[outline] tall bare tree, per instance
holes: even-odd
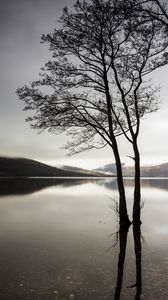
[[[131,17],[131,35],[125,44],[125,48],[121,50],[120,61],[124,61],[123,64],[120,64],[120,68],[116,68],[116,60],[113,67],[116,78],[117,85],[120,92],[121,100],[124,109],[125,117],[129,131],[129,138],[126,132],[124,134],[128,140],[132,143],[134,155],[135,167],[135,183],[134,196],[133,219],[135,223],[140,221],[140,201],[141,197],[140,188],[140,157],[138,143],[138,137],[140,129],[140,121],[144,114],[157,110],[156,91],[155,89],[153,90],[151,85],[147,86],[145,81],[153,71],[168,64],[168,54],[167,50],[168,46],[168,40],[167,29],[164,22],[161,22],[160,18],[166,17],[165,5],[161,5],[159,1],[151,0],[153,1],[127,0],[124,6],[120,4],[121,14],[129,21]],[[155,13],[159,18],[154,18]]]
[[[127,223],[129,222],[127,213],[125,193],[123,181],[121,162],[117,142],[117,137],[123,134],[132,145],[135,153],[135,176],[134,209],[133,218],[138,222],[140,218],[139,208],[140,204],[140,158],[137,141],[140,127],[140,120],[144,115],[157,109],[156,89],[143,80],[144,76],[167,63],[167,38],[161,24],[151,18],[147,25],[143,21],[143,16],[134,13],[131,7],[126,11],[125,1],[93,0],[89,1],[76,1],[71,12],[65,7],[58,27],[52,34],[42,35],[42,41],[50,44],[50,49],[53,53],[53,60],[46,63],[38,81],[32,82],[31,86],[25,86],[17,90],[20,99],[24,101],[26,110],[36,111],[33,116],[27,118],[35,129],[47,129],[52,132],[66,132],[72,138],[66,146],[72,153],[74,153],[93,148],[101,148],[109,145],[113,151],[116,163],[119,194],[119,205],[120,219]]]
[[[121,164],[116,137],[122,134],[111,108],[111,99],[108,74],[110,67],[110,42],[108,42],[112,35],[117,34],[123,26],[115,12],[115,5],[114,1],[96,1],[94,0],[89,2],[85,1],[76,1],[71,12],[65,7],[58,28],[52,34],[42,35],[42,41],[50,43],[50,49],[53,53],[54,60],[46,63],[45,68],[42,69],[41,79],[35,82],[32,82],[31,87],[25,86],[17,91],[19,96],[25,103],[25,110],[35,110],[34,116],[26,119],[32,123],[32,127],[38,129],[47,129],[53,132],[65,132],[72,138],[65,147],[72,153],[76,153],[87,149],[98,148],[102,148],[107,145],[111,147],[113,151],[117,168],[117,176],[119,192],[119,201],[120,219],[124,222],[129,223],[127,212],[126,203]],[[46,94],[44,88],[49,87]],[[123,43],[125,38],[123,35]]]

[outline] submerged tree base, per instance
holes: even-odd
[[[139,226],[143,223],[142,222],[140,219],[137,219],[133,220],[132,224],[133,222],[133,226]]]
[[[132,223],[129,219],[127,215],[127,218],[126,216],[122,217],[124,216],[120,216],[119,222],[120,226],[121,229],[121,227],[124,228],[122,227],[129,228],[130,227]]]

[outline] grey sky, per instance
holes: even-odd
[[[40,135],[29,127],[29,124],[25,123],[25,118],[26,114],[22,111],[23,105],[19,102],[15,93],[16,89],[26,83],[38,78],[39,70],[50,57],[51,55],[46,44],[40,44],[40,38],[43,33],[51,32],[56,25],[56,21],[61,13],[61,9],[66,5],[70,6],[73,1],[61,0],[50,0],[46,1],[42,0],[8,0],[4,1],[0,0],[0,14],[0,112],[0,155],[18,156],[32,158],[53,164],[68,164],[92,168],[98,166],[114,161],[112,153],[109,149],[86,152],[73,157],[65,157],[66,153],[58,148],[66,141],[66,136],[56,136],[46,133]],[[152,74],[153,83],[160,84],[161,88],[160,98],[162,103],[161,108],[157,113],[147,116],[142,125],[140,140],[140,146],[142,157],[142,164],[152,164],[168,161],[168,141],[167,137],[168,127],[168,103],[167,99],[168,91],[168,66]],[[132,162],[125,156],[130,155],[130,146],[121,138],[119,142],[123,161],[128,164]]]

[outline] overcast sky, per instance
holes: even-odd
[[[63,164],[94,168],[114,161],[112,152],[108,149],[92,151],[84,153],[71,157],[66,157],[66,152],[60,149],[61,145],[66,142],[66,137],[47,133],[39,134],[30,128],[29,124],[25,122],[26,113],[22,111],[24,105],[18,100],[15,92],[17,88],[38,78],[39,69],[45,64],[52,54],[48,50],[48,46],[40,43],[41,33],[47,33],[52,31],[61,13],[61,9],[66,5],[70,6],[74,2],[69,0],[5,0],[7,1],[0,0],[0,15],[0,103],[1,107],[0,112],[0,155],[7,156],[24,157],[36,159],[54,165]],[[152,115],[148,115],[142,122],[140,137],[139,141],[141,154],[141,163],[147,165],[168,162],[168,101],[167,97],[168,93],[168,66],[152,74],[152,81],[161,86],[160,98],[161,102],[161,106],[160,110]],[[129,146],[124,139],[120,139],[119,143],[122,156],[122,161],[128,165],[132,163],[126,156],[131,154]]]

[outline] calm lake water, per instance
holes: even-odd
[[[127,299],[168,300],[168,179],[142,179],[142,198],[143,202],[141,231],[133,232],[132,225],[127,232],[119,232],[117,217],[113,208],[117,199],[117,188],[115,179],[84,180],[32,179],[0,179],[0,300],[100,300]],[[129,213],[132,208],[133,189],[132,180],[125,180]]]

